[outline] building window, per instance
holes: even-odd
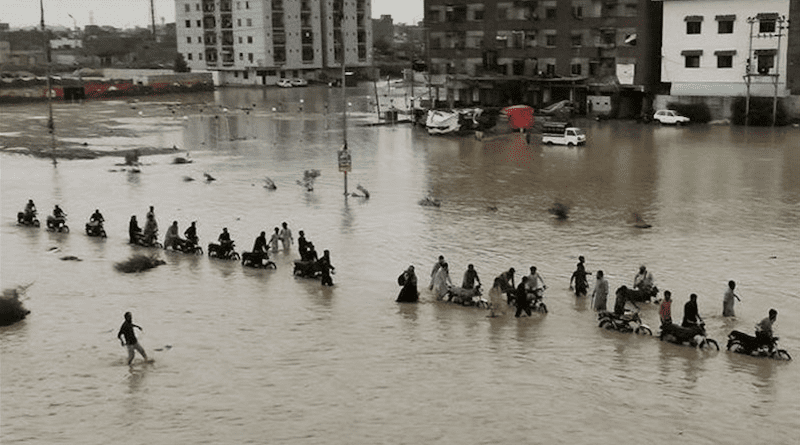
[[[187,43],[190,44],[192,43],[191,38],[192,37],[187,37],[186,40],[187,38]]]
[[[574,75],[578,76],[582,74],[582,65],[579,63],[573,63],[575,64],[571,64],[571,74]]]
[[[245,4],[245,9],[249,9],[249,1],[246,1]]]
[[[189,12],[191,11],[191,7],[190,4],[185,4],[185,12]]]
[[[484,19],[484,10],[482,9],[476,9],[474,12],[473,19],[476,21],[483,21]]]
[[[702,50],[684,50],[681,54],[685,59],[685,68],[700,68],[700,58],[703,52]]]
[[[583,16],[583,7],[579,5],[573,5],[572,8],[572,15],[574,18],[581,19]]]
[[[603,30],[601,36],[603,45],[614,45],[616,42],[616,31],[614,30]]]
[[[253,42],[253,38],[252,36],[248,36],[247,38],[247,42],[248,44],[252,44]]]
[[[248,53],[248,60],[249,62],[253,62],[254,61],[254,57],[253,53]]]
[[[252,27],[252,19],[248,18],[247,20],[246,18],[246,23],[248,27]]]
[[[554,7],[550,7],[545,10],[545,17],[548,19],[556,19],[557,17],[557,9]]]
[[[686,24],[686,34],[701,34],[701,28],[702,22],[700,21],[687,21]]]
[[[243,79],[248,79],[249,77],[249,73],[250,72],[246,71],[241,72],[243,73]]]
[[[773,19],[759,19],[759,33],[774,33],[776,29],[776,21]]]
[[[242,61],[244,60],[244,55],[243,53],[239,53],[239,60]]]
[[[733,66],[733,56],[731,55],[723,55],[719,54],[718,56],[717,54],[717,68],[732,68]]]
[[[589,75],[592,76],[597,76],[599,72],[600,66],[600,62],[596,61],[590,61],[589,64]]]
[[[241,44],[243,43],[243,38],[242,36],[238,36],[238,43]]]
[[[557,46],[556,45],[556,34],[547,34],[546,37],[546,46],[553,47]]]
[[[198,60],[201,60],[202,62],[203,58],[203,53],[201,52],[202,53],[198,53]]]
[[[572,47],[581,47],[582,45],[582,34],[572,34],[571,39]]]
[[[201,21],[202,20],[196,20],[196,25],[197,27],[201,27],[202,26]]]
[[[734,21],[732,20],[720,20],[718,23],[718,33],[721,34],[732,34],[734,29]]]
[[[197,39],[197,43],[202,43],[203,40],[201,36],[198,36]]]
[[[768,50],[756,50],[755,55],[757,58],[757,70],[759,74],[764,75],[769,74],[770,70],[774,68],[775,60],[776,50]]]
[[[241,21],[241,19],[237,19],[237,27],[241,27],[242,26]]]
[[[187,60],[192,60],[192,55],[193,57],[192,53],[187,53]]]
[[[546,66],[546,74],[549,76],[555,76],[556,72],[556,68],[555,64],[548,63]]]
[[[238,78],[238,71],[234,71],[234,73],[233,71],[234,77]]]
[[[200,5],[199,3],[196,3],[195,6],[196,11],[200,11],[201,10]],[[203,58],[199,59],[202,60],[202,59]]]
[[[191,20],[185,20],[185,27],[187,28],[191,28]]]

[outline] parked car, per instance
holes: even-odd
[[[290,79],[279,79],[277,83],[278,86],[281,87],[287,88],[291,88],[293,85]]]
[[[579,128],[570,126],[570,123],[560,122],[548,122],[543,125],[542,139],[542,143],[549,144],[555,144],[573,146],[582,145],[586,143],[586,136],[583,130]]]
[[[306,86],[308,85],[308,81],[304,79],[300,78],[292,78],[291,81],[292,86],[297,87],[301,87]]]
[[[684,124],[689,123],[690,119],[688,117],[680,115],[677,111],[671,110],[658,110],[653,117],[654,119],[662,124],[669,124],[680,125]]]

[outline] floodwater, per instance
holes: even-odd
[[[800,357],[800,229],[800,130],[702,126],[678,128],[620,122],[582,122],[590,141],[585,148],[526,146],[517,134],[482,142],[470,138],[432,137],[408,124],[369,128],[371,87],[348,91],[352,104],[347,137],[354,165],[347,182],[351,192],[359,183],[371,191],[371,199],[343,198],[344,178],[337,170],[336,153],[342,141],[338,90],[233,89],[175,100],[215,102],[217,111],[156,118],[164,104],[141,102],[139,117],[124,114],[124,101],[57,105],[56,116],[74,112],[88,117],[120,113],[120,127],[150,126],[145,143],[188,148],[193,164],[171,165],[172,155],[146,156],[140,173],[120,172],[115,158],[59,162],[7,154],[2,156],[1,287],[30,284],[25,305],[32,312],[25,321],[0,329],[0,426],[3,443],[246,443],[317,444],[643,443],[795,443],[800,426],[800,372],[796,363],[746,357],[724,351],[725,337],[731,329],[747,331],[773,307],[780,311],[775,328],[782,348]],[[573,297],[567,285],[579,255],[586,256],[588,271],[604,270],[612,288],[631,283],[640,263],[653,272],[658,288],[673,291],[673,318],[679,320],[689,293],[696,293],[709,333],[724,349],[713,353],[659,342],[656,337],[601,331],[586,299]],[[278,270],[250,270],[234,262],[128,246],[127,223],[133,213],[141,220],[152,204],[162,231],[175,219],[182,231],[196,220],[202,245],[215,240],[222,227],[228,227],[240,251],[249,250],[255,237],[286,221],[296,234],[301,228],[319,250],[331,250],[335,287],[291,276],[295,252],[274,255]],[[471,262],[487,285],[504,269],[537,266],[546,281],[549,314],[515,319],[512,312],[493,319],[483,310],[435,302],[426,287],[430,268],[440,253],[448,260],[456,283]],[[38,204],[41,220],[58,203],[69,215],[69,235],[15,226],[15,217],[30,197]],[[143,329],[138,338],[155,363],[128,367],[116,335],[126,310]],[[397,275],[411,263],[418,268],[422,302],[408,305],[395,304]],[[167,264],[141,274],[119,274],[112,265],[136,253],[158,254]],[[81,228],[96,207],[106,218],[107,239],[88,238]],[[736,319],[722,319],[722,295],[729,279],[737,280]],[[305,169],[321,170],[312,193],[295,184]],[[570,205],[569,220],[557,221],[546,210],[556,201]],[[42,105],[8,106],[2,113],[45,115]],[[657,307],[643,305],[643,320],[657,331]],[[417,204],[427,194],[442,201],[438,209]],[[634,228],[634,212],[653,226],[649,229]],[[278,186],[273,192],[262,187],[268,175]],[[0,123],[0,133],[18,131]],[[84,261],[60,261],[67,254]]]

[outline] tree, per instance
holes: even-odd
[[[175,57],[174,66],[174,71],[179,73],[186,72],[190,72],[191,70],[187,64],[184,58],[182,53],[177,53]]]

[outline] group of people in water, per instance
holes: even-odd
[[[255,239],[252,250],[249,254],[254,267],[264,267],[269,261],[269,253],[275,253],[280,249],[288,253],[294,246],[294,237],[287,222],[282,222],[280,227],[275,227],[268,241],[266,235],[266,231],[262,231]],[[331,263],[329,250],[324,250],[323,255],[319,256],[313,243],[306,239],[304,231],[300,229],[297,241],[301,262],[311,263],[321,275],[321,284],[329,286],[333,285],[331,274],[335,268]],[[157,240],[159,227],[155,215],[154,206],[150,206],[145,218],[144,228],[140,227],[136,215],[132,215],[129,221],[129,243],[149,247],[158,246]],[[184,251],[193,251],[200,242],[197,230],[197,221],[192,221],[181,238],[177,221],[173,221],[166,231],[163,244],[163,248]],[[217,253],[219,257],[229,258],[234,249],[234,243],[227,228],[223,228],[217,239],[219,246]],[[37,212],[34,202],[30,198],[20,218],[24,224],[32,224]],[[105,219],[97,208],[89,218],[87,229],[102,229]],[[63,223],[66,219],[66,213],[56,204],[52,216]]]
[[[523,276],[519,285],[515,285],[515,269],[511,268],[498,275],[494,280],[490,293],[489,304],[493,314],[500,300],[497,296],[506,295],[506,304],[516,306],[515,316],[519,317],[524,313],[530,316],[532,305],[543,297],[543,292],[547,287],[542,276],[535,266],[531,266],[529,275]],[[628,303],[638,309],[637,302],[654,300],[659,303],[659,316],[662,327],[673,323],[671,312],[672,299],[670,290],[663,291],[663,300],[659,301],[658,293],[653,274],[642,264],[633,279],[633,285],[630,289],[623,285],[615,293],[613,313],[616,317],[624,316]],[[432,269],[429,287],[437,301],[442,301],[455,287],[449,275],[449,266],[441,254]],[[410,265],[398,278],[398,283],[402,288],[396,300],[398,302],[418,302],[419,296],[414,266]],[[596,281],[591,293],[591,308],[597,312],[607,312],[607,303],[609,292],[609,284],[602,270],[597,270]],[[576,268],[570,278],[569,287],[579,297],[589,296],[589,285],[587,277],[592,275],[586,268],[584,256],[580,256]],[[685,328],[701,327],[704,323],[697,306],[698,294],[692,293],[685,304],[681,326]],[[778,312],[771,308],[768,315],[756,325],[756,336],[766,345],[771,344],[773,336],[773,327]],[[735,292],[736,283],[731,279],[723,296],[722,313],[723,317],[735,317],[734,302],[742,300]],[[471,289],[481,286],[481,281],[473,265],[469,263],[461,284],[461,289]]]

